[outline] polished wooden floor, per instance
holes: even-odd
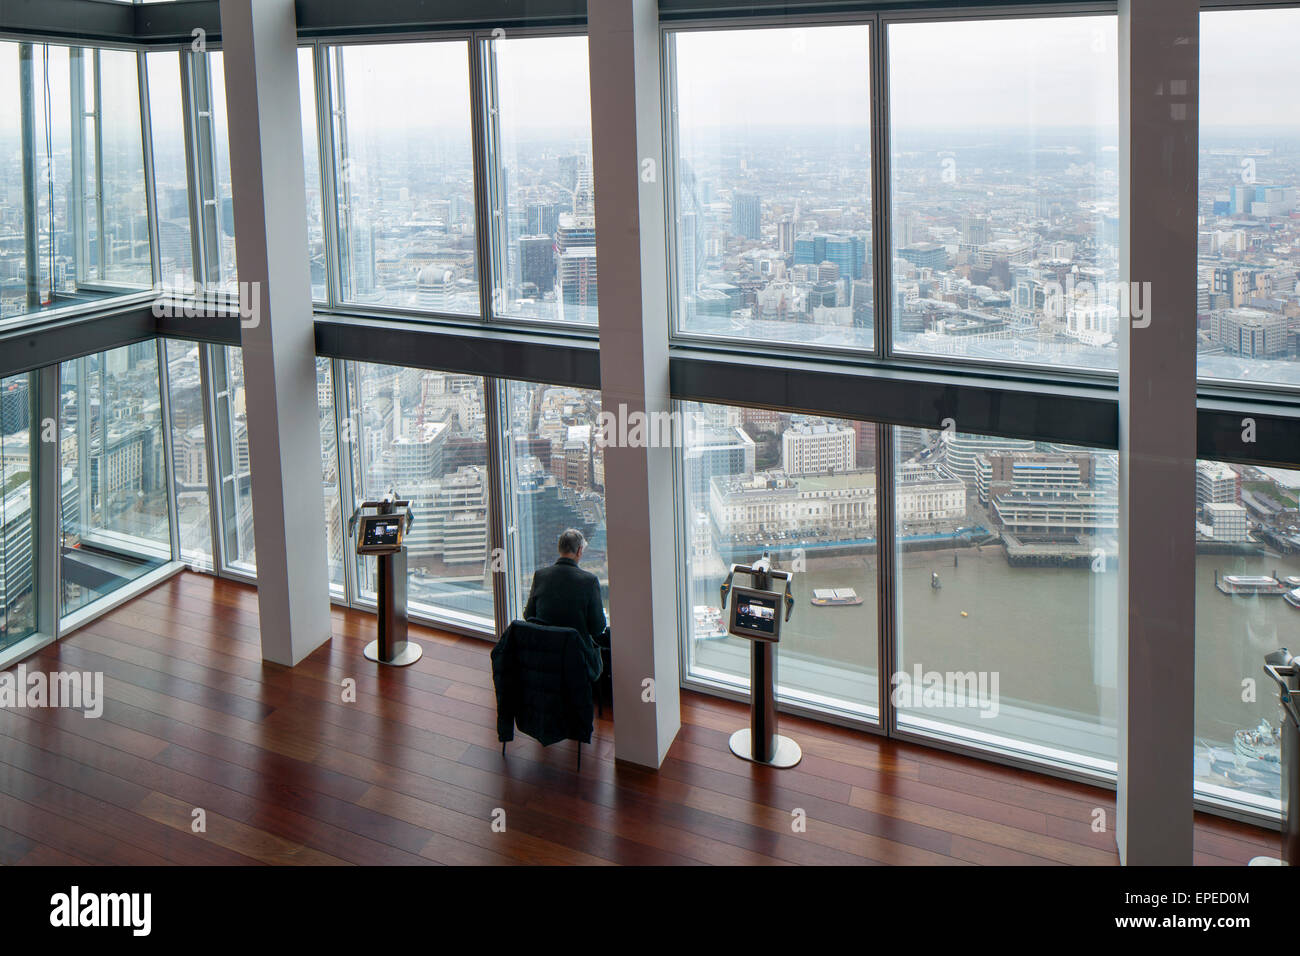
[[[783,718],[783,728],[802,743],[805,757],[793,771],[758,768],[731,756],[727,736],[747,721],[746,707],[691,693],[683,694],[681,731],[659,773],[614,763],[612,724],[604,719],[576,772],[571,741],[546,748],[519,737],[503,759],[495,733],[495,711],[487,643],[421,630],[424,658],[411,669],[381,670],[361,657],[361,647],[374,636],[373,617],[335,609],[334,639],[292,670],[261,662],[255,589],[188,572],[104,616],[26,662],[31,668],[103,671],[107,701],[99,720],[65,710],[0,710],[0,864],[690,864],[1117,864],[1112,835],[1090,829],[1095,807],[1114,820],[1114,796],[1109,792],[805,720]],[[1276,837],[1264,831],[1200,815],[1196,833],[1196,862],[1237,865],[1276,848]],[[356,702],[342,701],[345,678],[356,679]],[[193,833],[194,810],[203,809],[207,832]],[[807,817],[804,832],[794,832],[799,810]],[[505,833],[494,828],[503,810]]]

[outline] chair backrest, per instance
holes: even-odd
[[[523,621],[514,621],[493,651],[494,680],[497,688],[499,737],[504,740],[510,738],[502,735],[510,724],[546,745],[561,739],[575,739],[588,743],[593,726],[593,709],[588,659],[592,649],[581,635],[572,628],[547,626]]]

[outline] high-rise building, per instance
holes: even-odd
[[[1007,452],[1033,452],[1036,444],[1030,440],[958,433],[943,435],[946,469],[973,487],[977,473],[979,456]]]
[[[788,254],[792,253],[794,249],[795,233],[795,220],[791,217],[785,217],[778,224],[778,247],[780,252],[784,254]]]
[[[572,191],[577,187],[581,176],[586,170],[586,157],[578,154],[572,154],[559,157],[558,161],[560,182],[567,190]]]
[[[570,425],[567,430],[563,445],[563,481],[566,486],[579,491],[590,490],[592,479],[592,430],[590,425]]]
[[[811,475],[850,471],[856,468],[857,435],[853,428],[844,425],[820,423],[807,423],[788,428],[782,435],[782,469],[789,475]]]
[[[678,293],[683,303],[693,303],[697,289],[698,271],[698,215],[694,212],[687,212],[682,215],[678,240],[680,248],[679,271],[677,278]]]
[[[561,215],[556,237],[555,248],[556,272],[562,318],[569,321],[595,322],[598,305],[597,269],[595,234],[594,194],[589,173],[584,170],[579,172],[579,180],[574,192],[572,213]]]
[[[554,237],[558,226],[560,211],[560,204],[552,202],[538,202],[530,202],[526,208],[525,234],[535,236]]]
[[[539,294],[551,291],[554,286],[556,271],[555,242],[550,234],[521,236],[518,240],[519,275],[521,286],[533,285]]]
[[[434,264],[421,269],[417,276],[417,302],[420,308],[435,312],[447,312],[452,310],[455,287],[455,269]]]
[[[350,253],[347,274],[351,279],[351,296],[361,298],[373,295],[376,290],[375,223],[364,221],[349,228],[349,241]]]
[[[1205,522],[1209,529],[1209,534],[1215,541],[1230,542],[1242,542],[1248,540],[1248,517],[1246,508],[1238,504],[1212,502],[1205,505],[1203,511]]]
[[[27,377],[16,377],[5,382],[0,394],[0,436],[12,434],[29,428],[29,402]]]
[[[963,216],[961,231],[961,241],[963,245],[975,246],[986,245],[989,241],[989,224],[988,217],[984,215],[972,215]]]
[[[756,194],[738,191],[734,194],[732,202],[732,233],[736,236],[748,239],[761,239],[761,198]]]
[[[709,479],[719,476],[743,476],[753,474],[756,467],[756,446],[752,438],[740,427],[701,426],[694,429],[684,451],[685,473],[687,477],[687,492],[700,496],[707,492]]]
[[[860,237],[847,235],[833,235],[825,237],[823,260],[833,263],[838,267],[840,278],[859,279],[863,277],[865,266],[865,243]]]
[[[1196,463],[1196,501],[1198,510],[1204,510],[1205,506],[1211,504],[1238,504],[1240,500],[1240,478],[1236,471],[1224,463],[1201,460]]]
[[[1221,346],[1228,354],[1257,359],[1284,358],[1289,352],[1289,321],[1285,315],[1249,308],[1236,308],[1212,311],[1210,319],[1210,337],[1214,343]]]

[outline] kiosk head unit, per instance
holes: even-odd
[[[738,586],[732,586],[731,591],[731,610],[728,629],[731,634],[767,642],[778,642],[781,619],[780,609],[782,600],[782,593]]]
[[[404,516],[396,514],[361,516],[356,549],[358,554],[385,554],[400,551],[402,545]]]

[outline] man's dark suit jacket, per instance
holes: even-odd
[[[560,557],[555,564],[536,570],[524,613],[525,620],[538,622],[550,626],[571,627],[590,642],[606,629],[606,620],[602,604],[599,580],[595,575],[580,568],[572,558]]]
[[[535,738],[544,746],[567,738],[589,744],[593,728],[593,682],[600,674],[601,658],[597,647],[570,628],[559,628],[514,621],[490,653],[497,704],[498,740],[513,740],[515,728]]]

